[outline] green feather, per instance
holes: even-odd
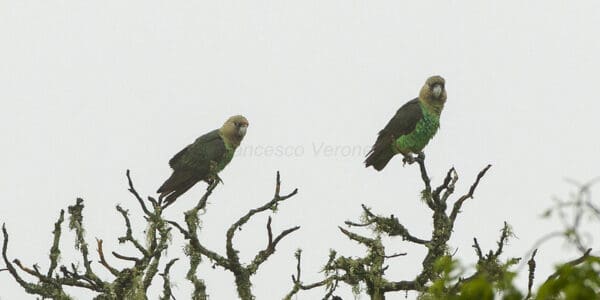
[[[436,133],[439,127],[439,113],[437,113],[433,110],[428,109],[420,100],[419,102],[423,115],[416,125],[415,129],[409,134],[400,136],[395,142],[394,147],[394,151],[397,153],[401,152],[406,153],[410,152],[417,153],[422,150]]]
[[[221,158],[220,161],[218,161],[214,170],[212,170],[214,174],[218,173],[224,169],[231,161],[234,155],[236,149],[237,148],[230,145],[226,142],[225,143],[226,150],[225,152]]]

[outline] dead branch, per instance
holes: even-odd
[[[536,267],[535,255],[537,254],[537,249],[535,249],[532,254],[530,259],[528,262],[529,269],[528,272],[528,291],[526,296],[525,299],[526,300],[530,299],[532,295],[532,290],[534,278],[534,275]]]
[[[160,206],[153,205],[153,211],[149,211],[133,185],[129,170],[127,176],[130,192],[138,201],[144,213],[150,227],[146,231],[146,240],[150,241],[149,245],[143,246],[133,235],[128,211],[117,205],[117,211],[124,217],[126,230],[125,236],[118,238],[120,243],[130,242],[141,253],[139,257],[125,256],[113,251],[112,254],[117,258],[134,262],[134,267],[119,269],[109,265],[104,254],[102,239],[96,239],[97,248],[100,264],[110,272],[115,278],[111,281],[101,279],[94,271],[89,255],[88,244],[86,240],[83,222],[83,212],[84,206],[83,199],[77,198],[75,204],[68,207],[69,219],[69,228],[75,232],[75,248],[80,252],[83,263],[83,272],[79,271],[75,263],[70,263],[70,269],[63,265],[59,267],[58,262],[60,251],[61,226],[64,220],[64,211],[61,211],[59,218],[54,225],[52,246],[50,250],[50,264],[48,269],[44,274],[36,264],[31,269],[16,259],[10,262],[7,255],[8,241],[8,233],[5,226],[3,227],[4,242],[2,256],[7,265],[6,269],[19,284],[24,288],[27,293],[41,296],[42,298],[63,299],[70,299],[63,289],[64,286],[78,287],[98,293],[98,298],[114,299],[115,297],[121,299],[145,295],[146,291],[157,271],[161,255],[167,248],[170,233],[170,229],[162,218]],[[15,266],[21,271],[36,278],[38,282],[34,283],[28,282],[20,276]],[[124,283],[140,282],[141,285]],[[56,272],[57,266],[60,272]]]
[[[420,155],[414,160],[418,163],[423,186],[422,199],[433,213],[433,226],[430,239],[418,238],[411,234],[401,222],[393,215],[386,217],[375,214],[363,204],[363,213],[362,222],[345,221],[348,227],[370,227],[375,233],[377,237],[372,238],[340,228],[341,232],[350,239],[358,242],[367,248],[367,253],[364,257],[354,258],[332,255],[324,270],[330,274],[323,282],[319,282],[313,286],[317,287],[326,282],[331,282],[335,280],[354,286],[362,282],[366,285],[368,295],[373,299],[384,299],[384,293],[399,291],[416,291],[423,292],[427,290],[429,284],[438,277],[434,267],[435,262],[443,256],[450,255],[448,243],[453,231],[454,223],[464,202],[468,199],[473,198],[474,193],[483,177],[492,165],[488,165],[480,171],[467,193],[458,198],[454,203],[449,213],[446,204],[453,192],[459,176],[454,168],[450,168],[440,185],[433,188],[425,163],[424,157]],[[393,281],[384,277],[387,268],[384,264],[386,259],[397,257],[405,254],[387,255],[381,241],[380,234],[392,237],[399,236],[405,241],[416,244],[426,246],[427,252],[422,264],[423,268],[414,279]],[[496,258],[501,254],[509,232],[505,223],[506,230],[501,236],[498,249],[494,252],[490,252],[491,257]],[[295,294],[304,287],[297,278],[293,278],[294,287],[287,297]],[[475,245],[481,259],[485,258],[475,239]]]
[[[275,188],[275,192],[272,200],[257,208],[252,209],[229,227],[226,234],[226,255],[224,256],[214,251],[210,250],[200,242],[198,237],[199,231],[199,225],[198,214],[201,209],[205,209],[208,197],[212,192],[215,186],[214,184],[209,187],[206,192],[196,205],[184,214],[186,224],[186,228],[174,221],[166,221],[170,224],[177,228],[186,240],[188,240],[187,253],[190,258],[190,267],[187,277],[195,286],[193,296],[194,299],[206,299],[204,280],[197,278],[196,271],[202,256],[209,258],[215,265],[220,266],[233,273],[239,297],[242,299],[253,299],[251,288],[251,276],[255,274],[262,263],[263,263],[275,252],[277,244],[284,238],[293,232],[299,229],[299,225],[285,230],[274,237],[271,226],[272,220],[269,216],[266,227],[267,231],[267,246],[256,254],[253,260],[245,267],[239,259],[238,252],[234,247],[233,240],[236,232],[254,216],[259,213],[268,210],[275,210],[280,203],[292,197],[297,194],[298,190],[294,189],[291,193],[284,195],[280,195],[281,185],[280,175],[277,171]]]

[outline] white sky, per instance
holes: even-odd
[[[396,215],[414,234],[426,239],[431,226],[430,213],[418,197],[421,185],[416,166],[403,167],[397,158],[381,173],[363,167],[363,152],[324,154],[319,146],[368,147],[398,107],[414,97],[428,75],[439,74],[447,79],[448,99],[441,121],[442,129],[426,149],[429,172],[438,184],[448,168],[455,165],[461,178],[457,192],[465,192],[479,170],[489,163],[494,165],[458,218],[451,244],[464,264],[473,264],[472,237],[478,237],[483,248],[493,248],[503,221],[509,221],[518,237],[507,247],[507,255],[522,256],[537,237],[560,225],[538,218],[553,195],[566,196],[571,188],[563,179],[567,177],[585,181],[599,175],[598,71],[600,67],[600,3],[596,1],[503,1],[500,5],[481,1],[263,1],[144,1],[0,1],[0,149],[0,189],[3,201],[0,217],[10,232],[9,256],[47,268],[52,226],[60,209],[72,204],[78,195],[86,199],[85,223],[90,244],[97,237],[104,240],[106,249],[128,253],[115,240],[124,232],[122,219],[113,207],[119,203],[130,210],[139,237],[143,228],[139,207],[126,190],[125,169],[130,168],[139,192],[148,196],[169,176],[168,159],[198,136],[217,127],[230,115],[244,113],[251,125],[242,146],[256,151],[237,156],[221,176],[226,183],[215,190],[203,221],[202,239],[210,248],[224,254],[225,230],[248,210],[271,199],[276,169],[282,172],[283,192],[298,186],[300,194],[282,205],[272,224],[277,231],[299,224],[303,228],[281,242],[274,256],[265,263],[253,282],[257,299],[280,299],[291,287],[295,248],[303,248],[303,280],[307,282],[323,279],[320,270],[331,247],[346,255],[361,255],[363,248],[345,238],[336,227],[348,219],[358,220],[363,202],[379,213]],[[388,243],[388,252],[409,252],[407,257],[394,259],[387,276],[394,280],[413,279],[425,251],[396,239]],[[261,214],[243,228],[235,240],[245,262],[266,244],[265,222],[268,214]],[[212,270],[207,263],[198,275],[206,280],[211,299],[234,299],[233,277],[223,269]],[[191,286],[184,278],[187,261],[181,252],[182,240],[176,235],[169,256],[184,258],[173,267],[176,298],[187,299]],[[557,243],[540,249],[538,279],[548,276],[553,262],[573,258],[573,252]],[[167,216],[176,220],[199,199],[206,185],[200,183],[168,209]],[[4,271],[0,275],[0,299],[32,299]],[[72,249],[72,234],[64,229],[62,264],[80,259]],[[267,146],[286,147],[302,152],[297,155],[266,155],[256,149]],[[297,299],[314,299],[323,295],[323,290],[301,293]],[[337,294],[352,300],[349,287]],[[389,299],[404,299],[404,293],[389,294]],[[98,273],[111,277],[96,263]],[[154,296],[163,282],[157,281]],[[89,295],[74,293],[83,300]]]

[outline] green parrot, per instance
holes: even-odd
[[[372,166],[378,171],[382,170],[392,158],[394,156],[399,153],[404,156],[403,162],[410,163],[414,162],[414,158],[410,153],[423,155],[421,152],[438,130],[440,115],[447,97],[445,87],[445,80],[440,76],[433,76],[428,78],[424,85],[420,90],[419,97],[412,100],[400,107],[394,116],[383,129],[379,132],[378,137],[367,156],[365,163],[366,167]]]
[[[169,160],[169,164],[173,171],[171,175],[156,192],[160,193],[159,200],[165,202],[164,208],[169,205],[198,182],[203,181],[212,184],[215,180],[221,181],[218,174],[232,160],[235,150],[240,144],[246,133],[247,128],[249,124],[246,118],[240,115],[236,115],[229,118],[220,129],[214,130],[196,139],[195,142],[189,145],[179,152]]]

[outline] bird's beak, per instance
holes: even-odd
[[[245,136],[247,129],[247,125],[242,125],[239,129],[238,131],[239,135],[243,137],[244,136]]]
[[[433,91],[433,95],[437,98],[439,98],[441,95],[443,89],[441,85],[440,84],[436,84],[435,86],[434,84]]]

